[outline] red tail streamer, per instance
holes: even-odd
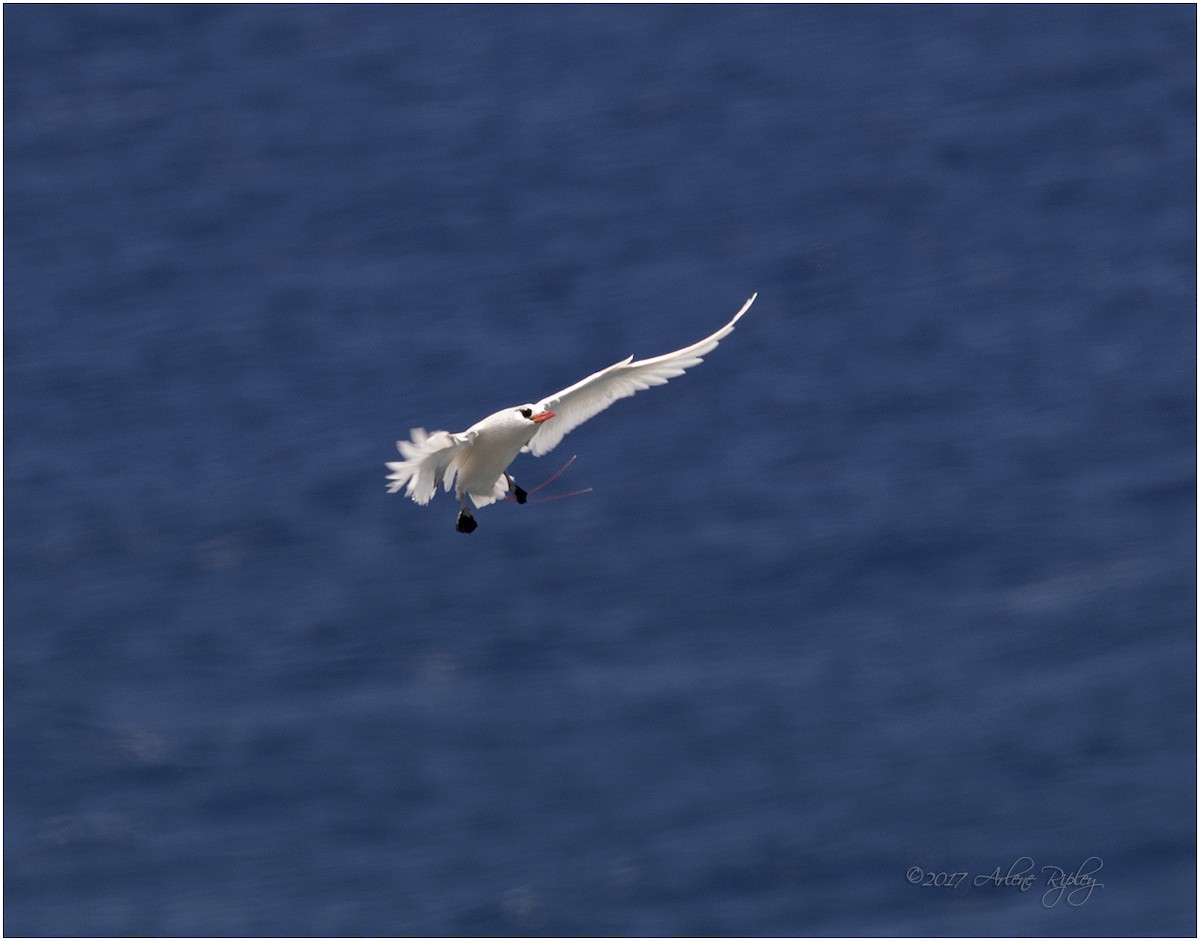
[[[555,480],[576,460],[577,455],[572,455],[570,459],[557,471],[539,485],[527,491],[528,496],[537,493]],[[532,500],[527,501],[531,503],[540,503],[551,502],[593,491],[593,488],[589,487],[571,493]],[[510,494],[503,498],[507,501],[515,502],[516,497]]]

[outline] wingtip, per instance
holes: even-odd
[[[744,304],[735,316],[730,323],[731,327],[738,322],[741,318],[748,310],[757,298],[758,294],[756,291]]]

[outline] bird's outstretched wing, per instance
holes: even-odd
[[[678,351],[643,360],[634,360],[632,356],[600,371],[565,389],[540,401],[536,407],[538,411],[551,410],[556,414],[554,418],[541,424],[526,448],[536,456],[544,455],[558,445],[565,435],[618,400],[654,386],[663,384],[701,362],[735,326],[757,297],[755,292],[728,324],[707,338]]]
[[[441,430],[428,435],[424,428],[415,428],[410,431],[411,441],[397,441],[398,450],[405,460],[401,462],[388,462],[387,467],[393,472],[388,475],[388,492],[394,493],[407,484],[405,494],[420,505],[428,504],[434,495],[437,485],[444,483],[447,492],[452,488],[457,471],[456,457],[474,439],[474,433],[454,434]]]

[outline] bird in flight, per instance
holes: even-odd
[[[696,365],[726,337],[758,296],[755,292],[726,326],[701,341],[675,352],[637,361],[630,356],[540,401],[497,411],[460,433],[441,431],[427,433],[424,428],[412,428],[409,440],[396,442],[403,461],[388,462],[388,492],[396,493],[404,486],[406,495],[420,505],[428,504],[441,484],[448,493],[453,487],[460,506],[455,529],[471,534],[478,526],[467,499],[477,510],[509,496],[524,505],[528,495],[507,471],[509,466],[519,453],[528,452],[540,457],[555,448],[567,433],[619,400],[674,378]]]

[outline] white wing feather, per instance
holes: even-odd
[[[654,386],[663,384],[701,362],[732,330],[757,297],[755,292],[728,324],[710,336],[681,350],[644,360],[635,360],[630,356],[537,403],[537,411],[553,410],[556,417],[541,424],[526,449],[538,457],[546,454],[559,444],[565,435],[618,400]]]
[[[388,492],[394,493],[407,484],[405,494],[420,505],[427,505],[434,495],[437,486],[443,483],[447,493],[452,488],[457,472],[456,456],[474,439],[475,434],[454,434],[441,430],[428,435],[422,427],[410,431],[411,441],[397,441],[398,450],[405,460],[401,462],[388,462],[387,467],[393,472],[388,475]]]

